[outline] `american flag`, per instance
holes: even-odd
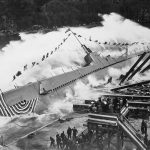
[[[11,106],[9,106],[6,104],[2,91],[0,94],[0,114],[1,116],[5,116],[9,117],[17,115],[21,115],[29,113],[33,113],[35,109],[38,98],[34,98],[34,99],[28,101],[24,100],[17,103]]]

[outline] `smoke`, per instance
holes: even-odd
[[[137,23],[134,22],[119,15],[119,14],[112,13],[109,15],[103,15],[104,20],[103,23],[104,28],[103,29],[108,32],[107,33],[111,34],[113,40],[115,36],[116,38],[117,42],[119,40],[131,42],[149,42],[150,36],[150,30],[147,28],[142,26]]]
[[[50,112],[54,113],[54,112],[60,116],[62,117],[63,116],[72,112],[73,111],[72,106],[73,106],[72,102],[71,102],[64,100],[60,99],[62,100],[58,100],[52,104],[51,108],[49,109],[49,113],[52,113]]]

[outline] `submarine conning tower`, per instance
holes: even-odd
[[[98,58],[98,54],[97,56],[96,52],[92,52],[91,49],[84,45],[82,45],[82,46],[86,53],[87,54],[84,58],[84,59],[86,63],[84,66],[84,67],[89,66],[92,62],[95,63],[99,63],[100,61]]]

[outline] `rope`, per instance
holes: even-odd
[[[70,37],[70,34],[68,34],[66,38],[63,38],[63,41],[60,44],[58,44],[58,46],[55,47],[55,50],[52,50],[51,52],[50,55],[52,55],[56,51],[59,50],[60,46],[62,46],[64,42],[66,42],[67,40]],[[12,81],[13,82],[18,76],[22,75],[22,72],[20,71],[17,72],[16,75],[13,76],[13,80]],[[45,60],[49,57],[49,52],[47,52],[46,54],[43,55],[43,57],[42,57],[42,62]],[[41,62],[39,63],[39,61],[37,62],[37,61],[32,62],[31,67],[37,66],[35,66],[41,64]],[[27,67],[29,66],[27,64],[26,65],[24,65],[24,68],[23,71],[26,71],[28,69]],[[33,63],[35,64],[33,65]],[[47,55],[48,54],[48,56]],[[19,74],[17,75],[17,74]]]

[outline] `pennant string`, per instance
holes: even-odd
[[[111,43],[106,41],[103,43],[97,40],[95,40],[95,41],[91,39],[91,35],[89,38],[90,39],[83,37],[84,36],[78,34],[74,32],[73,33],[70,29],[69,27],[65,32],[66,33],[70,32],[71,31],[71,32],[72,33],[70,33],[64,38],[63,38],[61,43],[56,46],[54,50],[51,51],[51,53],[48,52],[44,55],[43,55],[41,60],[44,61],[47,57],[48,59],[49,55],[52,55],[54,52],[55,50],[55,52],[60,49],[60,48],[67,40],[71,35],[72,34],[75,35],[80,38],[84,38],[84,40],[96,43],[97,44],[102,45],[100,44],[114,46],[118,46],[120,47],[125,46],[126,49],[128,46],[131,46],[139,44],[145,45],[146,44],[150,44],[150,43],[146,43],[142,42],[140,44],[140,42],[124,43],[117,43],[115,42],[111,44]],[[11,81],[13,81],[18,77],[23,74],[21,73],[23,72],[19,71],[16,73],[17,74],[13,76],[13,80]],[[34,62],[36,61],[32,62],[32,66],[30,67],[34,67],[35,65],[39,65],[39,62]],[[28,66],[27,64],[23,66],[23,71],[24,71],[28,70]]]
[[[66,38],[63,38],[62,42],[60,44],[59,43],[57,47],[55,47],[55,51],[60,50],[59,49],[61,45],[62,46],[70,36],[72,34],[69,33]],[[16,77],[19,77],[22,73],[23,72],[19,71],[16,73],[17,74],[13,76],[13,80],[12,81],[16,80]],[[43,54],[41,61],[43,61],[47,58],[49,57],[49,53],[47,52],[44,56]],[[26,71],[28,69],[28,65],[27,64],[23,66],[23,71]],[[34,67],[35,65],[39,65],[39,63],[37,62],[32,62],[32,66],[30,67]],[[50,55],[51,55],[55,52],[54,51],[51,51]],[[70,30],[69,28],[67,32],[64,33],[66,33],[70,31]]]

